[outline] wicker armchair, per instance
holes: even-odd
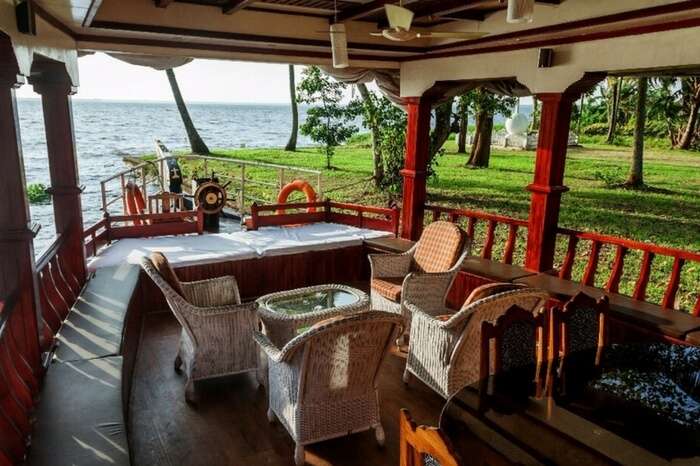
[[[371,301],[372,309],[391,312],[402,315],[405,322],[406,332],[410,332],[410,323],[411,315],[402,303],[410,302],[424,309],[443,308],[447,294],[458,272],[469,253],[471,242],[463,231],[455,224],[444,221],[438,221],[427,226],[423,232],[419,241],[407,252],[400,254],[369,254],[371,269]]]
[[[384,444],[384,433],[380,420],[379,399],[376,383],[379,368],[399,330],[401,318],[389,312],[370,311],[346,317],[336,317],[320,323],[288,342],[283,348],[279,349],[263,333],[255,332],[253,337],[267,355],[269,363],[269,397],[268,418],[272,423],[277,417],[292,437],[296,445],[294,458],[297,465],[304,465],[304,445],[374,428],[378,444]]]
[[[456,313],[444,307],[425,309],[410,303],[405,304],[412,315],[412,323],[407,360],[404,376],[404,382],[408,383],[411,373],[446,399],[466,386],[478,382],[480,378],[480,351],[482,322],[495,320],[514,305],[535,313],[539,312],[548,299],[548,294],[543,291],[530,288],[523,288],[496,294],[470,303],[469,301]],[[446,316],[441,319],[434,316]]]
[[[236,278],[229,276],[194,282],[180,282],[184,297],[179,294],[160,274],[150,259],[144,257],[141,262],[142,267],[164,294],[172,311],[182,327],[182,331],[177,355],[175,361],[175,370],[179,372],[183,365],[187,380],[185,394],[187,402],[196,402],[194,381],[257,370],[257,351],[252,334],[257,325],[255,303],[241,304]]]

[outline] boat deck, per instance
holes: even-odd
[[[170,312],[159,312],[145,315],[142,338],[134,371],[129,414],[130,440],[134,466],[195,465],[293,465],[293,442],[280,423],[269,424],[266,417],[267,400],[264,389],[256,384],[254,373],[198,382],[199,403],[196,408],[189,406],[184,399],[184,376],[174,373],[173,364],[181,327]],[[311,445],[306,449],[306,460],[308,465],[361,465],[374,466],[399,464],[399,438],[398,421],[400,408],[408,408],[417,422],[436,426],[445,400],[415,380],[406,388],[401,379],[405,359],[392,354],[384,361],[379,380],[382,420],[386,433],[386,447],[378,448],[372,430]]]

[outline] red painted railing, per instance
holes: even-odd
[[[559,228],[558,238],[568,238],[568,243],[561,250],[565,249],[558,272],[559,278],[571,280],[574,269],[583,270],[580,282],[585,285],[595,286],[598,273],[608,248],[614,248],[614,256],[611,261],[610,272],[602,288],[612,293],[619,293],[621,284],[632,273],[636,279],[631,297],[638,300],[649,302],[647,287],[652,277],[652,266],[657,256],[668,258],[673,262],[667,281],[663,283],[665,290],[659,303],[661,307],[670,309],[675,307],[676,300],[682,281],[682,272],[691,262],[700,267],[700,253],[681,250],[627,239],[619,237]],[[503,252],[500,261],[507,264],[513,264],[519,230],[527,231],[528,221],[477,211],[436,206],[426,206],[425,211],[433,216],[425,218],[433,221],[446,220],[456,223],[461,223],[465,220],[467,233],[470,238],[475,239],[475,229],[479,222],[485,222],[484,240],[480,254],[483,258],[492,259],[494,246],[502,246]],[[632,251],[642,255],[638,271],[625,269],[625,259]],[[698,294],[691,309],[685,309],[696,316],[700,316],[700,290],[695,289]],[[591,243],[587,254],[579,254],[577,248],[583,240]],[[504,244],[497,244],[499,230],[507,235],[499,235]],[[576,263],[583,258],[586,265]]]
[[[478,222],[486,222],[485,233],[480,255],[486,259],[493,259],[493,251],[496,240],[497,228],[507,228],[507,235],[500,261],[506,264],[512,264],[517,244],[519,230],[527,231],[528,221],[504,216],[477,211],[428,205],[424,209],[431,214],[431,221],[447,220],[457,224],[466,219],[466,231],[469,238],[475,241],[475,232]]]
[[[572,270],[578,257],[577,252],[577,247],[581,241],[590,241],[590,248],[587,255],[587,260],[581,281],[585,285],[594,286],[601,260],[601,251],[603,247],[611,247],[615,249],[615,254],[608,277],[604,286],[605,290],[615,293],[619,292],[620,283],[625,271],[625,259],[631,251],[638,251],[643,255],[632,295],[633,298],[642,301],[647,301],[647,288],[652,272],[652,265],[657,256],[672,258],[673,263],[660,306],[669,309],[674,308],[684,266],[688,263],[695,263],[700,265],[700,253],[691,252],[612,236],[577,231],[568,229],[560,228],[557,233],[568,238],[566,253],[559,271],[559,278],[571,279]],[[700,294],[699,292],[691,313],[696,316],[700,316]]]
[[[400,213],[399,208],[383,208],[345,203],[340,203],[327,200],[322,202],[263,205],[252,204],[251,209],[251,217],[246,220],[246,227],[250,230],[254,230],[264,226],[273,226],[292,225],[319,222],[330,222],[389,232],[398,236]]]
[[[37,262],[36,266],[42,322],[40,322],[41,333],[40,344],[42,351],[50,351],[55,340],[55,336],[71,308],[76,301],[83,285],[68,267],[64,247],[64,241],[60,235]]]
[[[96,255],[99,248],[103,245],[117,239],[128,238],[137,238],[157,236],[189,234],[196,233],[200,235],[203,231],[203,212],[199,208],[198,210],[161,213],[154,213],[135,215],[121,215],[117,216],[109,215],[84,231],[84,237],[86,257],[90,257]]]
[[[15,311],[17,307],[15,296],[12,295],[0,300],[0,465],[20,464],[24,461],[31,434],[32,414],[39,387],[38,378],[17,343],[15,333],[20,332],[24,328],[20,313]]]

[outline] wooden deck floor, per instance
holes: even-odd
[[[135,466],[258,465],[293,465],[293,444],[285,429],[278,423],[270,425],[266,418],[267,401],[264,389],[258,387],[253,375],[242,375],[202,382],[198,387],[200,402],[197,408],[190,407],[184,400],[184,378],[174,372],[173,365],[180,329],[179,324],[169,312],[147,314],[134,373],[130,407],[130,442]],[[384,363],[379,381],[382,418],[387,440],[385,448],[377,447],[372,431],[310,445],[305,452],[308,465],[398,466],[398,416],[400,407],[407,407],[417,422],[436,425],[443,402],[440,397],[415,380],[406,388],[400,380],[405,360],[391,354]]]

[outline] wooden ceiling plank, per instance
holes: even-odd
[[[337,13],[337,21],[340,22],[360,19],[382,10],[387,3],[396,3],[395,0],[373,0],[367,3],[343,9]]]
[[[165,8],[169,6],[173,1],[174,0],[154,0],[155,6],[159,8]]]
[[[222,12],[225,14],[230,15],[235,13],[243,9],[254,2],[254,0],[230,0],[222,6]]]

